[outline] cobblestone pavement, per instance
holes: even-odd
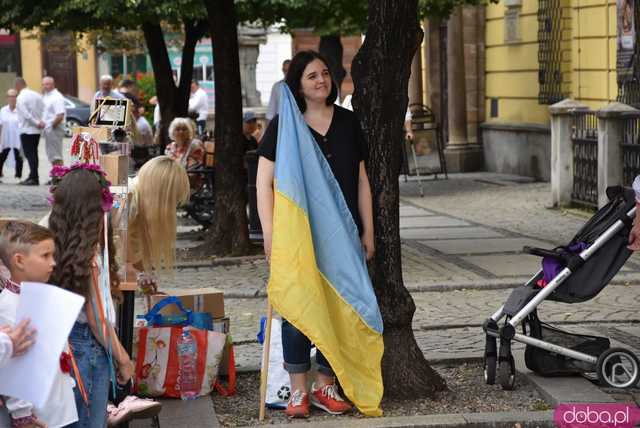
[[[508,298],[509,290],[503,289],[522,283],[538,270],[539,259],[519,253],[523,244],[550,247],[568,242],[590,215],[582,212],[547,209],[549,183],[532,183],[517,177],[483,173],[452,176],[447,180],[425,182],[425,197],[419,197],[416,181],[401,184],[401,224],[403,278],[416,303],[416,311],[413,324],[416,340],[428,359],[443,359],[463,356],[476,358],[482,355],[484,336],[479,325]],[[236,356],[239,368],[258,367],[261,349],[255,340],[259,321],[266,309],[265,286],[268,276],[268,265],[260,256],[209,262],[192,262],[177,266],[174,277],[160,278],[160,287],[165,292],[186,288],[215,287],[224,291],[226,311],[231,320],[231,332],[237,345]],[[640,351],[640,317],[637,310],[640,304],[640,263],[637,256],[633,256],[619,275],[615,285],[610,285],[596,298],[583,304],[569,305],[551,302],[544,302],[539,309],[541,319],[574,331],[612,337],[615,342]],[[38,220],[47,211],[45,186],[31,187],[3,184],[0,188],[0,216],[13,216]],[[192,246],[189,233],[178,242],[181,247]],[[144,312],[143,300],[137,299],[137,313]]]
[[[38,172],[41,186],[21,186],[17,184],[19,180],[13,177],[14,171],[5,166],[4,171],[4,176],[0,185],[0,217],[17,218],[34,221],[39,221],[48,211],[49,206],[47,202],[47,197],[49,194],[49,190],[48,186],[44,185],[49,179],[48,175],[52,165],[48,162],[45,150],[44,139],[41,138],[38,148],[39,152],[39,165]],[[70,140],[65,138],[64,142],[63,153],[69,153]],[[29,172],[28,164],[25,159],[22,179],[25,179]],[[68,165],[69,161],[67,156],[66,162]]]

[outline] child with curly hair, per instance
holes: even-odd
[[[75,388],[75,398],[79,419],[74,427],[98,428],[106,426],[109,382],[126,384],[134,374],[134,365],[119,340],[114,329],[116,318],[113,297],[119,297],[119,279],[112,233],[108,218],[112,203],[112,199],[104,172],[95,164],[75,164],[71,168],[57,167],[52,172],[54,183],[52,209],[47,224],[55,236],[56,266],[52,275],[51,282],[63,288],[84,296],[87,300],[70,334],[70,343],[78,366],[82,388]]]

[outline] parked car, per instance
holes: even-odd
[[[73,130],[77,126],[86,126],[88,123],[90,115],[90,105],[87,103],[69,95],[63,95],[66,109],[66,119],[64,127],[65,137],[71,137]]]

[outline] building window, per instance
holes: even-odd
[[[539,69],[539,94],[538,98],[539,104],[553,104],[560,101],[565,97],[562,90],[562,11],[561,0],[540,0],[538,12],[538,39],[539,49],[538,53]]]
[[[4,31],[0,30],[0,72],[5,73],[19,73],[18,64],[19,66],[18,57],[18,53],[17,36],[10,34],[4,34]]]
[[[124,54],[115,54],[111,56],[111,74],[115,77],[126,75],[134,76],[137,72],[146,73],[147,71],[147,62],[145,54],[128,55]]]
[[[637,36],[640,25],[640,5],[633,1],[622,2],[618,2],[617,15],[617,45],[616,60],[618,92],[617,101],[639,108],[640,108],[640,49]]]

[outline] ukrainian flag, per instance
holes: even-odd
[[[382,412],[379,406],[383,393],[381,362],[384,349],[382,336],[383,322],[368,273],[358,230],[330,167],[312,135],[289,89],[282,84],[275,171],[273,228],[270,278],[268,286],[269,299],[274,309],[309,338],[329,361],[346,395],[364,415],[381,416]]]

